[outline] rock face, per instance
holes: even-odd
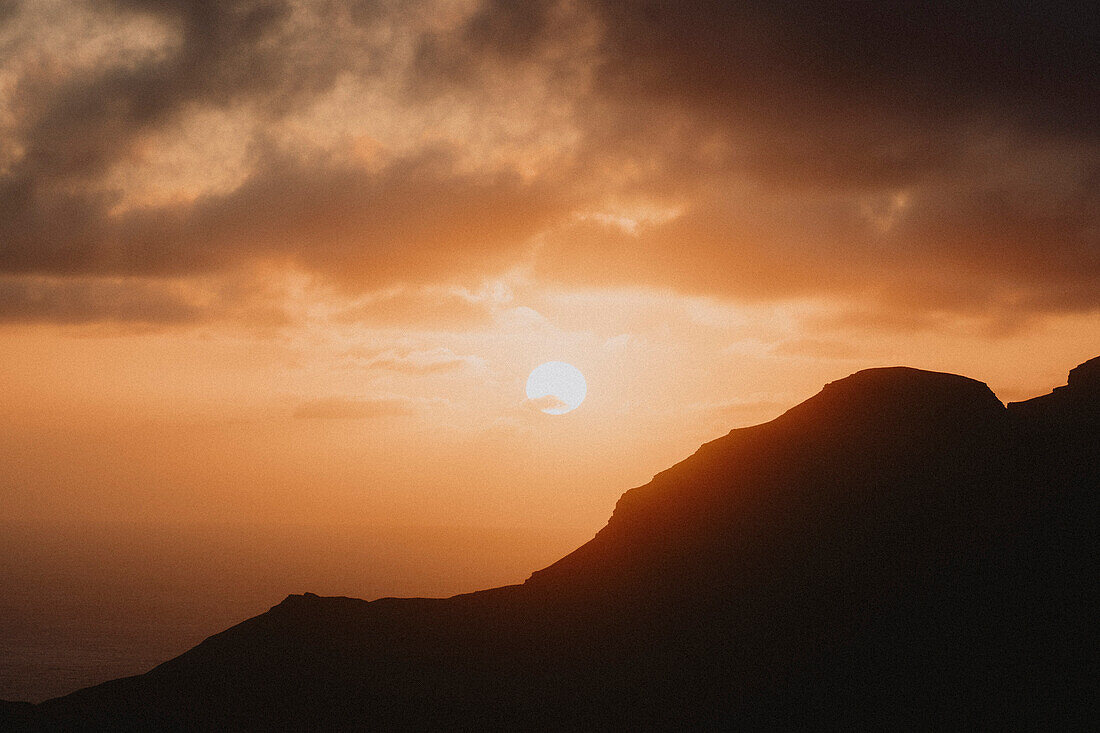
[[[1073,728],[1090,722],[1098,653],[1090,638],[1098,611],[1095,579],[1100,437],[1100,358],[1072,370],[1069,384],[1044,397],[1004,407],[984,384],[962,377],[903,368],[866,370],[834,383],[770,423],[733,431],[621,498],[608,524],[588,543],[519,585],[442,599],[350,599],[297,595],[148,672],[9,713],[12,726],[53,729],[647,729],[705,727]]]

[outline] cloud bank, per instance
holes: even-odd
[[[7,3],[0,6],[0,310],[6,319],[67,322],[126,318],[173,325],[203,318],[202,305],[174,301],[164,280],[218,276],[262,263],[307,272],[353,294],[454,287],[524,266],[548,285],[660,288],[745,302],[817,297],[897,313],[952,312],[1016,317],[1100,309],[1100,123],[1095,12],[1086,2],[1043,6],[995,2],[942,7],[915,4],[603,2],[359,3],[174,0],[150,3],[120,0],[110,3]]]

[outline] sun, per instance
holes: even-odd
[[[558,361],[550,361],[540,365],[531,372],[526,384],[526,393],[528,398],[537,404],[544,413],[556,415],[567,413],[578,407],[585,399],[587,392],[587,385],[583,374],[573,365]]]

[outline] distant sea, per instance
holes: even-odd
[[[0,699],[38,702],[115,678],[143,673],[228,627],[267,610],[291,593],[311,592],[371,599],[386,596],[443,596],[522,581],[533,571],[549,564],[591,537],[595,529],[540,530],[446,527],[279,526],[242,525],[0,522]]]

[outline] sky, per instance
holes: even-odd
[[[869,366],[902,365],[961,373],[986,381],[1003,401],[1026,399],[1064,383],[1068,369],[1100,352],[1100,103],[1096,11],[1087,3],[744,3],[575,0],[399,1],[0,0],[0,520],[240,522],[599,529],[619,495],[729,430],[771,419],[832,381]],[[545,415],[524,396],[528,373],[546,360],[570,362],[586,375],[587,399],[567,415]]]

